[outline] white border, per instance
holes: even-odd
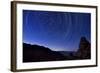
[[[21,4],[17,4],[17,69],[30,69],[34,68],[32,69],[39,68],[44,68],[59,67],[64,67],[64,66],[66,67],[71,66],[90,65],[95,65],[96,63],[96,59],[95,61],[96,55],[96,42],[95,44],[96,40],[96,34],[95,36],[96,32],[96,23],[95,25],[96,21],[96,10],[93,8],[87,8],[75,7],[71,7],[55,6],[51,6],[47,5],[49,6],[45,5],[47,6],[41,5],[35,5]],[[21,33],[22,29],[22,26],[23,22],[22,22],[23,20],[22,15],[22,11],[23,9],[30,10],[40,10],[44,11],[42,10],[51,11],[56,11],[71,12],[78,12],[87,13],[91,13],[91,33],[92,31],[91,36],[91,59],[89,60],[81,60],[65,61],[60,61],[44,62],[39,62],[27,63],[23,63],[22,60],[22,50],[23,52],[22,45],[22,31]]]

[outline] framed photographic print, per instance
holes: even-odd
[[[58,69],[71,68],[90,67],[96,67],[97,65],[97,6],[80,5],[64,4],[48,3],[34,2],[16,1],[12,1],[11,4],[11,71],[17,72],[20,71],[26,71],[43,70]]]

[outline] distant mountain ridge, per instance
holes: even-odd
[[[24,47],[23,52],[23,62],[35,62],[39,61],[37,62],[42,61],[50,61],[63,60],[67,59],[64,55],[58,52],[50,50],[49,48],[42,46],[36,45],[32,45],[24,43],[23,44],[23,49]]]
[[[74,51],[58,51],[65,56],[70,56],[75,53],[77,52]]]

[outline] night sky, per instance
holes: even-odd
[[[77,51],[77,50],[79,46],[80,38],[84,35],[89,42],[91,41],[91,14],[89,13],[84,13],[68,12],[63,12],[47,11],[41,11],[27,10],[23,10],[23,42],[26,43],[31,44],[35,44],[43,46],[50,48],[55,51]]]

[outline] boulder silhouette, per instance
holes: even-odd
[[[85,37],[81,37],[80,43],[79,44],[79,48],[76,54],[78,55],[76,56],[80,59],[90,59],[91,57],[91,46],[89,42]]]

